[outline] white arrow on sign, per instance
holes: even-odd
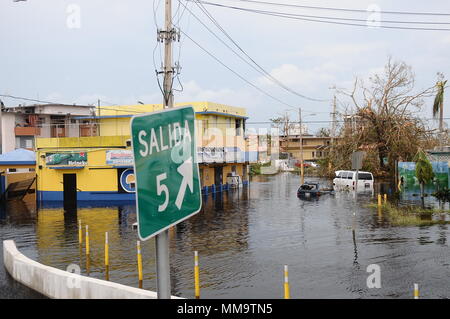
[[[186,189],[188,186],[192,194],[193,190],[193,168],[192,157],[190,157],[180,165],[177,169],[178,173],[182,175],[183,177],[181,184],[175,203],[179,210],[181,208],[185,195]]]

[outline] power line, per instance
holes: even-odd
[[[225,8],[247,12],[278,17],[290,19],[306,21],[324,23],[342,25],[362,27],[371,27],[367,23],[363,24],[343,22],[338,21],[357,20],[357,19],[338,18],[330,17],[322,17],[321,19],[311,18],[306,18],[307,15],[303,15],[287,13],[272,11],[266,11],[262,10],[239,7],[224,5],[221,4],[202,1],[202,3],[207,5]],[[373,27],[388,29],[412,30],[431,31],[450,31],[450,28],[426,28],[414,27],[392,26],[378,25]],[[331,19],[329,20],[320,20],[322,19]],[[404,22],[396,22],[399,23],[406,23]],[[193,0],[186,0],[191,1]]]
[[[191,11],[188,9],[189,12],[212,34],[221,42],[228,48],[237,56],[247,64],[259,73],[270,80],[277,85],[289,92],[295,95],[308,100],[318,102],[322,102],[329,101],[326,99],[318,99],[309,97],[299,93],[285,85],[269,73],[250,56],[223,28],[217,21],[202,4],[202,2],[198,1],[193,1],[203,12],[230,41],[255,65],[250,64],[250,63],[227,44],[209,28]],[[178,1],[181,3],[181,0]]]
[[[73,106],[87,106],[98,109],[105,110],[110,110],[123,112],[125,111],[134,113],[138,114],[143,113],[143,111],[134,109],[118,109],[106,107],[100,107],[93,105],[95,104],[89,105],[80,105],[63,103],[61,102],[47,101],[35,99],[10,95],[6,95],[0,94],[1,97],[12,98],[12,99],[21,100],[39,103],[50,104],[58,105]],[[102,101],[109,103],[107,104],[112,104],[118,106],[117,104],[110,103],[106,101]]]
[[[283,14],[283,15],[300,17],[311,18],[328,19],[335,20],[352,21],[361,22],[367,22],[367,19],[348,18],[338,17],[322,16],[312,15],[298,14],[281,12],[273,11],[269,11],[259,10],[255,9],[255,11],[267,13],[272,13]],[[436,25],[450,25],[450,22],[423,21],[409,21],[387,20],[377,20],[377,22],[381,23],[404,24],[415,24]],[[187,0],[197,3],[209,5],[213,5],[222,6],[219,4],[213,3],[205,1],[191,0]],[[239,8],[237,7],[231,7],[234,8]],[[247,8],[242,8],[245,9]]]
[[[41,103],[71,106],[81,106],[83,105],[67,104],[59,102],[38,100],[24,97],[16,97],[18,96],[0,94],[0,97],[3,97],[16,99],[37,102]],[[142,110],[130,109],[119,109],[107,107],[100,107],[101,110],[110,110],[124,112],[129,112],[139,114],[146,112]],[[332,120],[303,120],[302,123],[308,124],[312,124],[331,123],[334,121]],[[265,124],[277,124],[272,121],[257,121],[253,122],[249,121],[246,121],[246,125]],[[435,121],[435,118],[423,118],[420,120],[427,121]],[[336,120],[335,123],[345,123],[347,120]],[[298,121],[289,121],[293,124],[297,124],[301,122]],[[217,122],[217,124],[229,124],[229,122]],[[450,120],[450,117],[444,117],[443,120]],[[92,105],[87,105],[93,108],[99,108]],[[190,37],[185,34],[189,39],[195,43]],[[248,84],[252,85],[249,81]],[[126,113],[121,115],[127,115]],[[316,113],[321,113],[319,112],[313,112]],[[224,66],[228,68],[225,64]],[[245,81],[247,80],[241,78]]]
[[[203,47],[197,42],[184,32],[184,31],[180,30],[181,33],[189,39],[202,50],[206,53],[217,62],[234,74],[242,80],[251,86],[265,95],[282,104],[290,107],[294,107],[294,106],[284,102],[281,100],[268,93],[251,82],[228,66],[214,55]]]
[[[19,97],[11,95],[6,95],[0,94],[1,97],[3,97],[15,99],[27,101],[40,103],[53,104],[57,104],[70,105],[72,104],[62,103],[58,103],[54,102],[46,101],[35,99],[27,98],[23,97]],[[74,103],[73,105],[75,105]]]
[[[230,0],[233,1],[252,3],[266,5],[276,6],[291,7],[307,9],[319,10],[336,11],[349,12],[368,13],[368,10],[358,9],[341,8],[331,7],[325,7],[311,6],[292,4],[280,3],[268,2],[253,0]],[[377,13],[388,14],[408,15],[437,16],[450,16],[450,13],[425,12],[419,12],[397,11],[381,11],[381,10]],[[186,1],[192,1],[188,0]]]

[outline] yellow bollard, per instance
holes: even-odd
[[[288,280],[288,267],[286,264],[284,267],[284,299],[290,299],[289,283]]]
[[[81,247],[82,243],[82,223],[80,218],[79,223],[79,228],[78,226],[79,230],[78,228],[79,232],[78,234],[79,244]]]
[[[417,283],[414,283],[414,299],[419,299],[419,288]]]
[[[105,232],[105,276],[106,280],[109,280],[109,245],[108,232]]]
[[[89,255],[90,253],[89,238],[88,224],[87,226],[86,224],[86,255]]]
[[[105,266],[109,266],[109,245],[108,236],[108,232],[105,232]]]
[[[198,251],[195,251],[194,258],[194,273],[195,291],[195,298],[198,299],[200,298],[200,287],[199,274],[198,255]]]
[[[387,202],[387,194],[384,194],[384,204],[388,203]]]
[[[142,259],[141,252],[140,241],[137,241],[137,253],[138,269],[139,287],[140,288],[142,288],[143,275],[142,270]]]
[[[382,206],[382,203],[381,194],[378,194],[378,206]]]

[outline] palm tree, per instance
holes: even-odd
[[[443,132],[443,109],[444,91],[447,80],[443,81],[439,81],[436,83],[437,91],[434,101],[433,108],[433,117],[436,118],[439,111],[439,129],[442,134]]]
[[[415,156],[414,160],[416,163],[415,174],[419,182],[421,195],[422,207],[424,206],[424,201],[425,185],[431,182],[434,178],[434,174],[432,166],[426,155],[423,150],[419,150]]]

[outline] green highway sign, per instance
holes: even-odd
[[[198,164],[196,159],[195,126],[195,114],[193,108],[189,107],[172,108],[157,112],[134,116],[131,121],[132,146],[134,157],[134,169],[136,181],[136,202],[139,236],[141,240],[146,240],[199,212],[201,208],[201,189],[199,177]]]

